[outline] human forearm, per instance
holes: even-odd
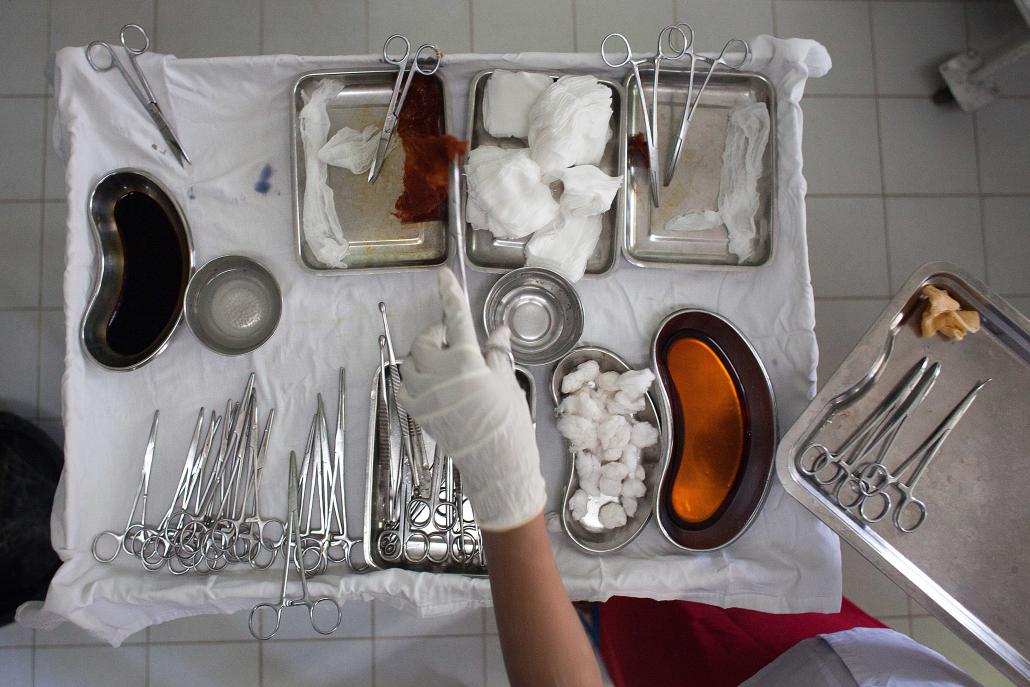
[[[570,685],[601,685],[601,677],[589,640],[567,596],[551,552],[543,517],[539,515],[524,526],[505,532],[483,532],[484,543],[489,561],[491,588],[501,644],[510,681],[513,686]]]

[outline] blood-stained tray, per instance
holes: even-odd
[[[626,213],[623,252],[629,262],[640,267],[672,267],[688,264],[695,268],[727,270],[749,269],[765,264],[772,256],[775,245],[776,151],[776,97],[772,85],[760,74],[716,71],[712,76],[694,116],[671,183],[662,189],[660,208],[655,208],[651,202],[647,167],[633,164],[633,156],[627,157],[624,191]],[[727,234],[723,226],[701,231],[672,231],[664,229],[671,220],[690,211],[716,210],[729,116],[733,110],[758,102],[765,103],[769,111],[770,131],[757,188],[759,203],[756,212],[757,246],[753,255],[742,264],[727,248]],[[672,143],[678,131],[690,81],[689,72],[664,67],[660,74],[658,98],[658,162],[664,176]],[[644,132],[640,102],[634,78],[631,73],[625,80],[627,133],[631,135]],[[652,102],[653,69],[640,69],[648,104]],[[694,95],[704,78],[706,68],[702,67],[695,76]]]
[[[528,239],[497,239],[489,231],[475,230],[465,223],[465,248],[469,264],[475,269],[492,272],[503,272],[525,266],[524,250]],[[613,207],[603,214],[601,234],[594,252],[587,263],[586,277],[607,274],[617,264],[619,240],[624,228],[623,192],[619,192]],[[486,70],[476,74],[470,82],[467,133],[470,151],[484,144],[504,148],[525,148],[528,143],[518,138],[496,138],[487,133],[482,119],[482,106],[485,87],[494,70]],[[612,177],[621,174],[625,164],[625,125],[624,90],[618,83],[604,79],[597,79],[612,90],[612,115],[609,126],[612,133],[598,168]],[[567,72],[543,71],[556,80]],[[465,194],[463,182],[462,205],[464,209]]]
[[[447,259],[450,232],[457,221],[458,164],[450,165],[450,187],[443,220],[412,223],[403,223],[393,215],[395,202],[402,192],[405,154],[396,131],[380,176],[374,185],[367,182],[367,174],[354,174],[343,168],[328,166],[327,182],[334,194],[334,206],[345,236],[350,243],[346,269],[328,266],[318,260],[304,240],[303,196],[305,184],[305,153],[299,130],[299,114],[305,103],[304,97],[326,79],[334,79],[343,83],[343,89],[326,104],[330,122],[329,138],[345,126],[361,131],[369,125],[382,126],[397,72],[389,69],[319,71],[302,74],[297,80],[291,94],[291,148],[295,243],[302,265],[310,271],[320,274],[340,274],[436,266]],[[431,76],[438,84],[443,94],[439,122],[440,134],[452,131],[451,118],[442,74]]]
[[[972,276],[947,263],[930,263],[916,271],[784,437],[777,451],[777,473],[786,490],[931,612],[1019,683],[1030,680],[1030,626],[1026,613],[1030,595],[1027,575],[1030,568],[1030,502],[1027,498],[1026,470],[1030,459],[1030,321]],[[912,533],[901,532],[892,520],[893,512],[872,524],[854,509],[840,506],[831,487],[819,485],[802,470],[801,456],[815,443],[840,454],[844,442],[925,358],[941,366],[934,385],[904,423],[880,461],[905,481],[915,472],[902,473],[898,468],[934,432],[978,383],[988,380],[912,488],[912,496],[925,503],[926,519]],[[983,328],[960,341],[920,336],[920,317],[927,302],[920,289],[928,284],[945,289],[966,309],[979,312]],[[896,507],[904,499],[900,488],[884,481]],[[855,465],[871,464],[879,455],[855,460]],[[880,506],[867,509],[871,520],[877,516]],[[851,505],[854,496],[845,491],[844,506]]]

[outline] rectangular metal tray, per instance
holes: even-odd
[[[498,239],[486,231],[477,231],[465,223],[465,249],[469,264],[476,270],[492,272],[502,272],[525,266],[524,249],[528,239]],[[586,277],[604,275],[616,266],[618,255],[618,243],[624,227],[623,193],[617,194],[616,205],[603,215],[601,233],[597,246],[586,267]],[[494,70],[486,70],[476,74],[470,82],[467,133],[470,151],[484,144],[508,149],[528,147],[526,142],[516,138],[495,138],[486,132],[482,119],[482,104],[486,84]],[[597,79],[612,90],[612,116],[609,124],[612,134],[598,167],[610,176],[620,175],[625,166],[625,131],[624,92],[622,86],[611,80]],[[462,172],[462,220],[464,223],[465,177]],[[556,79],[568,73],[560,71],[540,71]]]
[[[660,208],[654,208],[650,198],[647,169],[630,165],[627,158],[624,193],[626,213],[623,252],[629,262],[640,267],[668,267],[688,264],[700,269],[745,270],[763,265],[771,259],[775,246],[776,222],[776,96],[772,85],[760,74],[717,71],[712,76],[694,116],[671,184],[662,189]],[[736,256],[728,252],[726,230],[722,227],[699,232],[668,232],[663,229],[669,220],[693,210],[716,210],[728,121],[731,110],[761,101],[768,106],[771,128],[757,190],[761,198],[755,219],[759,240],[758,250],[746,263],[738,264]],[[690,77],[687,71],[664,68],[660,74],[658,100],[658,155],[663,175],[668,163],[668,155],[685,106]],[[627,135],[643,132],[642,114],[635,81],[630,73],[625,82]],[[639,70],[649,104],[652,96],[653,68]],[[703,66],[694,76],[695,95],[705,75]]]
[[[448,255],[449,237],[457,222],[458,164],[452,162],[446,221],[402,223],[393,215],[394,205],[403,188],[404,151],[398,139],[393,142],[395,147],[385,162],[380,176],[375,184],[369,184],[365,174],[353,174],[345,169],[329,166],[327,181],[334,194],[335,208],[345,235],[351,245],[347,268],[328,267],[316,259],[307,246],[303,234],[303,192],[305,181],[305,154],[300,135],[298,117],[304,103],[302,96],[310,92],[324,78],[341,80],[344,89],[328,103],[330,137],[346,125],[359,131],[372,124],[382,126],[396,76],[396,69],[373,69],[363,70],[323,71],[308,72],[299,76],[291,93],[291,148],[295,243],[300,262],[306,270],[319,274],[341,274],[436,266],[444,263]],[[444,94],[441,116],[445,133],[453,129],[443,76],[439,73],[433,77],[441,82]]]
[[[785,489],[926,608],[1017,682],[1030,680],[1030,624],[1025,613],[1030,597],[1027,574],[1030,568],[1030,502],[1027,498],[1026,472],[1030,431],[1027,420],[1030,403],[1030,321],[969,274],[948,263],[931,263],[917,270],[783,438],[777,453],[777,473]],[[913,491],[928,507],[925,523],[909,535],[896,530],[888,517],[871,526],[837,506],[826,493],[797,470],[795,457],[815,440],[834,451],[923,355],[943,365],[935,387],[902,428],[886,462],[894,468],[922,442],[978,381],[991,379],[953,431]],[[919,323],[925,301],[918,292],[925,283],[945,288],[966,308],[980,312],[983,328],[959,341],[920,336]],[[874,381],[858,388],[878,360],[883,358],[882,371]],[[843,398],[850,388],[858,392]],[[838,398],[835,412],[830,404]]]

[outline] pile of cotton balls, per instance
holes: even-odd
[[[569,442],[574,455],[579,487],[568,502],[573,519],[584,523],[591,514],[592,506],[598,509],[596,515],[603,529],[614,529],[622,526],[637,512],[639,499],[646,495],[645,470],[641,462],[641,451],[658,443],[658,429],[650,423],[636,420],[634,414],[646,408],[645,395],[655,378],[650,370],[630,370],[622,373],[611,371],[602,373],[596,361],[586,361],[563,378],[561,386],[563,397],[558,407],[557,429]]]

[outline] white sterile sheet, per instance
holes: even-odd
[[[418,332],[440,318],[434,269],[327,277],[304,271],[295,252],[290,185],[290,112],[292,87],[299,73],[317,69],[379,66],[374,57],[306,58],[292,56],[186,59],[147,53],[140,62],[193,164],[181,169],[121,78],[90,70],[81,47],[58,52],[56,144],[67,157],[68,208],[65,283],[66,344],[63,401],[66,466],[52,513],[53,543],[63,562],[43,603],[26,604],[18,615],[21,623],[44,628],[68,620],[115,645],[144,627],[184,616],[235,612],[278,596],[282,568],[259,572],[240,565],[211,576],[150,573],[126,555],[105,566],[94,561],[89,548],[97,532],[123,526],[137,484],[153,410],[162,411],[148,507],[152,520],[163,512],[180,471],[198,409],[222,409],[227,398],[239,398],[249,372],[256,372],[260,413],[277,408],[263,485],[265,515],[284,515],[288,451],[302,449],[318,391],[334,400],[339,366],[347,368],[346,490],[350,523],[362,523],[370,384],[378,362],[379,300],[389,303],[396,346],[403,352]],[[138,371],[108,372],[87,359],[78,339],[80,323],[91,291],[95,252],[86,215],[87,198],[96,181],[110,169],[137,167],[162,181],[182,207],[191,230],[198,266],[219,255],[239,253],[255,257],[270,269],[283,289],[284,309],[278,329],[266,344],[246,356],[224,357],[205,349],[184,325],[179,327],[165,351]],[[789,427],[815,392],[817,351],[806,245],[800,102],[807,77],[825,74],[831,61],[823,47],[812,41],[763,38],[754,40],[755,69],[770,78],[778,93],[778,232],[774,257],[764,268],[734,272],[636,268],[622,260],[613,274],[576,284],[586,311],[584,342],[608,347],[639,367],[646,364],[651,337],[664,315],[683,307],[707,308],[729,318],[754,343],[774,383],[781,431]],[[688,600],[781,613],[837,611],[841,596],[838,539],[774,482],[760,516],[747,533],[729,547],[709,554],[683,553],[662,539],[653,521],[628,548],[604,557],[582,554],[559,532],[550,539],[571,598],[600,601],[614,595]],[[314,595],[332,594],[341,599],[378,599],[425,616],[490,604],[488,580],[394,570],[357,576],[338,566],[310,583]],[[596,55],[516,54],[508,55],[448,55],[442,69],[454,122],[464,122],[469,79],[482,68],[561,69],[618,77]],[[557,508],[569,461],[557,434],[547,394],[549,366],[536,369],[539,445],[551,508]],[[469,273],[473,309],[480,307],[494,275]]]

